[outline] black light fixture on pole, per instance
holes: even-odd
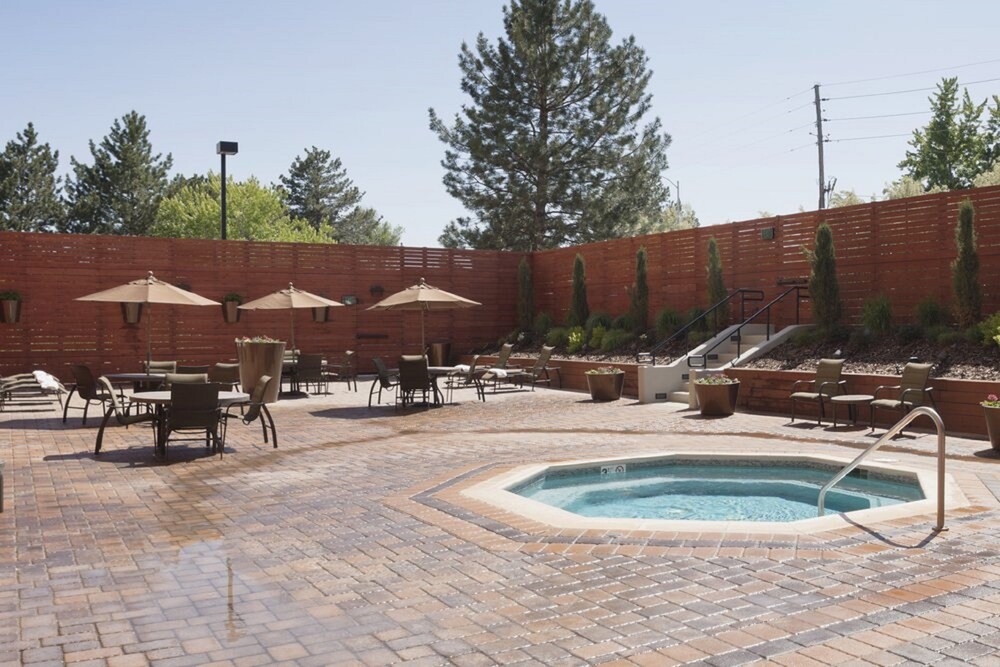
[[[227,185],[226,166],[226,155],[234,155],[238,153],[238,142],[221,141],[217,143],[217,152],[221,157],[221,239],[225,240],[227,237],[227,215],[226,206],[227,202],[226,189]]]

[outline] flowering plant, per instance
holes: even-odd
[[[980,404],[985,407],[989,407],[1000,408],[1000,398],[995,394],[989,394],[985,400]]]
[[[739,381],[727,376],[719,374],[714,375],[709,375],[697,378],[694,384],[709,385],[714,385],[733,384]]]
[[[242,337],[235,338],[235,344],[250,343],[271,343],[284,342],[277,339],[272,338],[268,336],[259,336],[249,337],[246,336]]]
[[[603,366],[601,367],[594,368],[586,371],[585,374],[611,374],[624,373],[624,371],[616,367],[612,366]]]

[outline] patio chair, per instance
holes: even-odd
[[[221,420],[221,411],[218,403],[219,385],[212,383],[176,383],[171,386],[171,401],[165,413],[163,444],[164,453],[171,435],[175,433],[204,433],[206,445],[212,447],[222,455],[222,442],[219,435],[219,428]]]
[[[171,373],[167,372],[162,387],[163,390],[171,389],[174,384],[204,384],[209,382],[208,373]]]
[[[241,412],[246,411],[239,417],[245,425],[250,425],[255,421],[259,420],[262,428],[264,443],[268,444],[268,426],[271,431],[271,440],[274,449],[278,447],[274,421],[266,405],[263,401],[265,395],[270,384],[280,380],[263,374],[255,386],[249,402],[230,405],[222,415],[222,444],[224,448],[229,419],[238,417],[231,411],[235,408],[239,408]]]
[[[525,382],[529,382],[533,391],[536,384],[546,384],[551,385],[551,378],[550,371],[554,371],[558,373],[560,369],[557,367],[549,367],[548,362],[555,347],[544,345],[532,368],[508,376],[513,382],[517,382],[522,388]],[[561,374],[560,376],[560,386],[561,384]]]
[[[326,379],[329,381],[345,381],[349,390],[353,381],[355,393],[357,390],[357,377],[356,354],[352,349],[345,352],[340,364],[328,364],[326,368]]]
[[[371,408],[372,398],[377,387],[378,390],[378,403],[381,403],[382,390],[393,391],[398,387],[399,381],[398,371],[392,372],[387,368],[381,358],[376,357],[371,360],[375,366],[377,375],[372,384],[369,394],[368,407]]]
[[[323,362],[322,354],[301,354],[299,356],[295,371],[295,384],[296,388],[302,388],[303,386],[308,390],[309,385],[314,384],[317,394],[321,384],[326,388],[326,378],[322,370]]]
[[[76,383],[69,392],[64,405],[63,414],[63,423],[67,422],[67,414],[70,407],[70,400],[74,392],[84,400],[82,424],[85,425],[89,406],[92,402],[102,404],[110,400],[110,396],[99,386],[95,377],[89,367],[85,365],[72,365],[71,369]]]
[[[453,394],[456,389],[470,388],[475,388],[479,399],[485,401],[485,391],[481,380],[482,370],[477,368],[477,363],[480,355],[474,355],[470,363],[467,368],[457,367],[456,371],[452,372],[447,378],[445,382],[445,387],[448,394],[447,402],[453,402]]]
[[[210,369],[209,365],[177,365],[175,372],[181,374],[208,374]]]
[[[404,408],[409,404],[413,404],[417,393],[421,394],[426,405],[428,392],[434,393],[430,376],[428,372],[428,363],[425,355],[403,355],[399,362],[399,380],[397,394],[397,405],[402,404]]]
[[[877,409],[896,411],[904,415],[914,408],[925,404],[928,397],[932,405],[936,408],[936,403],[932,391],[932,387],[927,386],[933,364],[909,362],[903,368],[899,384],[892,386],[878,386],[874,392],[874,400],[870,401],[871,430],[874,430]],[[884,392],[894,392],[894,398],[879,398],[879,393]]]
[[[818,364],[815,377],[811,380],[799,380],[794,382],[790,396],[791,404],[791,421],[795,422],[796,404],[800,401],[818,404],[817,424],[821,424],[825,414],[825,406],[829,401],[832,395],[846,393],[846,382],[841,377],[844,359],[821,359]],[[810,389],[796,390],[799,385]]]
[[[148,367],[144,361],[142,364],[147,373],[177,373],[177,361],[156,361],[154,360],[149,362]]]
[[[131,414],[131,405],[122,401],[117,394],[108,378],[102,376],[97,380],[101,389],[109,396],[109,405],[99,428],[96,440],[94,454],[100,454],[105,428],[113,416],[119,425],[128,426],[134,424],[147,422],[152,424],[155,444],[156,415],[152,412],[141,410],[135,414]]]
[[[505,369],[507,368],[508,361],[513,349],[513,344],[509,343],[502,345],[495,362],[491,366],[492,368]]]
[[[240,378],[240,367],[238,363],[217,363],[208,370],[208,381],[219,384],[227,390],[234,390],[239,386]]]

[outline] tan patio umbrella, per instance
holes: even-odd
[[[287,289],[283,289],[239,306],[240,309],[255,310],[288,309],[291,314],[291,328],[290,349],[295,350],[294,329],[294,309],[334,306],[343,306],[344,304],[295,288],[290,281]]]
[[[75,300],[87,301],[130,303],[183,305],[202,306],[221,305],[220,303],[182,289],[154,277],[150,270],[147,277],[99,292],[76,298]],[[151,359],[151,306],[147,311],[147,370]]]
[[[408,310],[421,312],[421,350],[425,350],[424,312],[429,311],[463,309],[483,304],[428,285],[422,277],[420,283],[409,287],[386,298],[371,306],[367,310]]]

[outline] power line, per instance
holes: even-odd
[[[825,139],[824,143],[835,143],[848,141],[852,141],[876,139],[890,138],[897,137],[912,136],[912,133],[903,133],[901,134],[875,135],[874,136],[858,137],[835,139]]]
[[[920,111],[916,112],[898,113],[855,117],[837,118],[829,119],[824,117],[824,122],[830,122],[847,121],[884,118],[930,114],[930,111]]]
[[[826,101],[852,99],[892,95],[932,90],[937,89],[937,86],[895,91],[890,91],[886,92],[834,97],[826,98],[821,98]],[[961,83],[957,84],[965,86],[981,83],[1000,81],[1000,77]]]
[[[883,76],[857,80],[823,84],[826,87],[870,82],[933,73],[958,69],[986,64],[999,63],[1000,59],[988,60],[941,68],[920,71],[901,74]]]

